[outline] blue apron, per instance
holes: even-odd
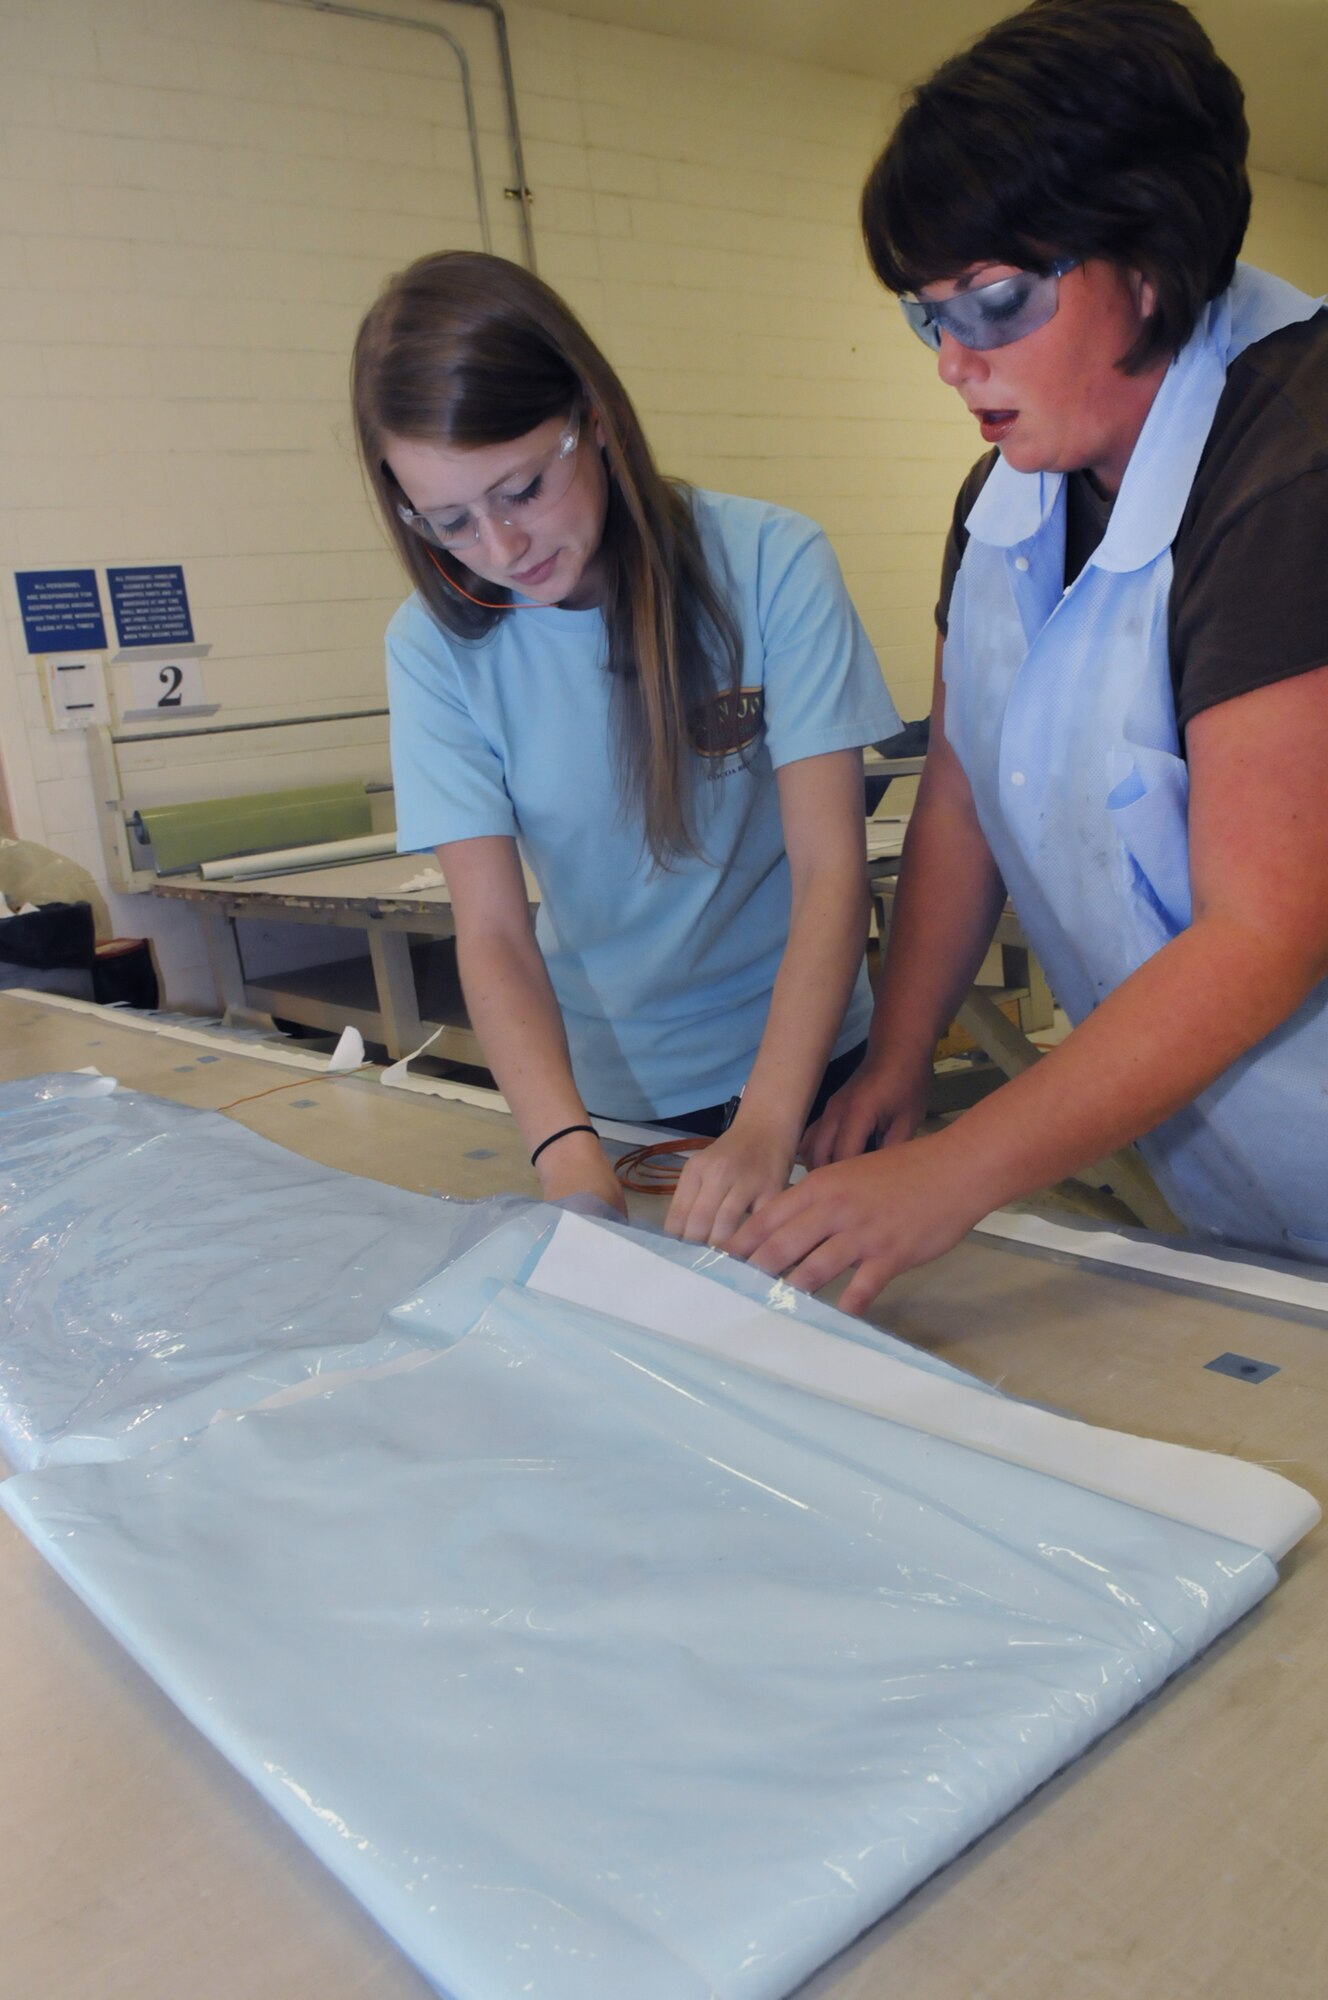
[[[954,591],[944,655],[946,733],[971,783],[978,817],[1027,935],[1062,1006],[1075,1024],[1191,921],[1186,765],[1181,755],[1168,651],[1171,550],[1231,361],[1249,344],[1312,315],[1321,303],[1254,269],[1240,267],[1231,289],[1211,304],[1163,380],[1129,464],[1103,541],[1073,585],[1064,590],[1065,484],[1062,475],[1019,473],[999,460],[968,519],[969,539]],[[1328,980],[1281,1027],[1232,1065],[1208,1090],[1139,1143],[1159,1185],[1188,1231],[1272,1252],[1328,1261]]]

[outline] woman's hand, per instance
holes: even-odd
[[[745,1216],[756,1211],[787,1187],[794,1156],[786,1132],[778,1132],[740,1114],[729,1130],[687,1161],[664,1223],[666,1233],[690,1242],[707,1243],[723,1248]]]
[[[765,1205],[744,1224],[726,1246],[730,1252],[806,1291],[817,1291],[851,1267],[855,1273],[837,1303],[848,1313],[861,1313],[893,1277],[952,1248],[987,1209],[982,1199],[965,1194],[956,1179],[954,1150],[946,1147],[944,1134],[934,1134],[869,1155],[821,1167]]]
[[[808,1128],[800,1148],[801,1156],[810,1169],[863,1154],[874,1137],[880,1147],[894,1146],[912,1138],[925,1115],[931,1076],[931,1061],[910,1067],[887,1059],[874,1061],[870,1054],[845,1085],[830,1099],[820,1119]]]
[[[555,1202],[576,1194],[590,1194],[626,1218],[627,1209],[624,1191],[596,1136],[592,1133],[574,1132],[559,1140],[542,1153],[536,1167],[544,1201]]]
[[[541,1149],[536,1167],[544,1199],[555,1202],[576,1194],[589,1194],[625,1217],[625,1195],[593,1131],[571,1130],[544,1149],[541,1142],[551,1134],[589,1122],[573,1074],[562,1018],[533,929],[528,892],[514,838],[494,835],[461,840],[439,846],[436,852],[450,891],[456,931],[458,964],[469,1017],[493,1072],[529,1147]]]

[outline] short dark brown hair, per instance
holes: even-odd
[[[1242,88],[1193,14],[1177,0],[1036,0],[944,64],[913,92],[863,191],[862,222],[871,265],[886,288],[903,293],[988,262],[1044,271],[1057,256],[1107,259],[1150,280],[1157,305],[1121,366],[1133,373],[1186,344],[1203,306],[1229,286],[1249,218],[1248,133]]]

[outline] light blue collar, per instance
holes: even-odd
[[[1099,569],[1125,573],[1145,567],[1174,542],[1231,361],[1247,346],[1284,326],[1310,318],[1324,303],[1253,267],[1239,265],[1232,286],[1205,309],[1188,344],[1173,361],[1158,390],[1130,459],[1106,534],[1090,561]],[[994,548],[1011,548],[1035,538],[1052,514],[1064,479],[1062,474],[1020,473],[1000,459],[966,520],[970,535]]]

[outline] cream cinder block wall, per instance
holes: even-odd
[[[456,56],[436,37],[247,0],[5,0],[0,7],[0,340],[0,552],[6,569],[183,562],[198,639],[210,642],[204,689],[229,723],[382,705],[382,625],[401,588],[363,495],[347,419],[346,368],[355,325],[385,272],[432,246],[480,243]],[[104,873],[85,742],[49,733],[9,582],[0,659],[0,743],[16,829]],[[385,725],[378,721],[155,746],[129,755],[143,799],[272,788],[337,776],[386,776]],[[420,19],[443,21],[472,54],[497,248],[516,251],[496,63],[483,15],[415,2]],[[190,909],[141,896],[110,898],[119,929],[154,936],[173,1003],[209,1005],[213,997],[200,926]],[[121,708],[130,705],[130,669],[112,669]]]
[[[867,269],[856,220],[861,182],[891,120],[894,90],[848,76],[546,15],[526,14],[519,42],[529,76],[570,31],[576,114],[585,137],[577,161],[532,145],[537,189],[565,165],[583,175],[588,203],[555,210],[559,233],[550,241],[542,195],[535,208],[546,272],[583,305],[639,404],[664,467],[699,483],[758,495],[807,512],[827,527],[902,711],[924,713],[930,693],[933,604],[941,535],[957,482],[973,457],[974,429]],[[587,235],[564,249],[563,228]]]
[[[356,321],[385,272],[428,248],[480,242],[455,57],[438,37],[252,0],[0,0],[0,562],[8,569],[183,561],[199,638],[212,642],[205,687],[227,722],[373,706],[382,701],[381,631],[401,588],[361,492],[345,409],[346,360]],[[887,85],[513,6],[509,18],[541,271],[575,305],[625,376],[667,470],[804,509],[827,527],[903,712],[926,709],[939,545],[956,485],[981,441],[866,270],[855,227],[858,186],[893,112]],[[84,742],[49,734],[9,582],[0,639],[0,758],[16,828],[103,872]],[[384,730],[376,723],[332,726],[296,744],[282,732],[135,752],[143,786],[186,795],[385,771]],[[438,0],[378,0],[456,36],[472,60],[495,248],[519,254],[497,66],[488,17]],[[1304,284],[1328,283],[1328,191],[1260,176],[1251,254]],[[155,935],[174,1003],[209,1004],[210,982],[192,913],[148,898],[114,899],[119,929]]]
[[[1272,271],[1316,296],[1328,293],[1328,188],[1255,171],[1251,176],[1254,195],[1251,223],[1243,254],[1248,261]]]

